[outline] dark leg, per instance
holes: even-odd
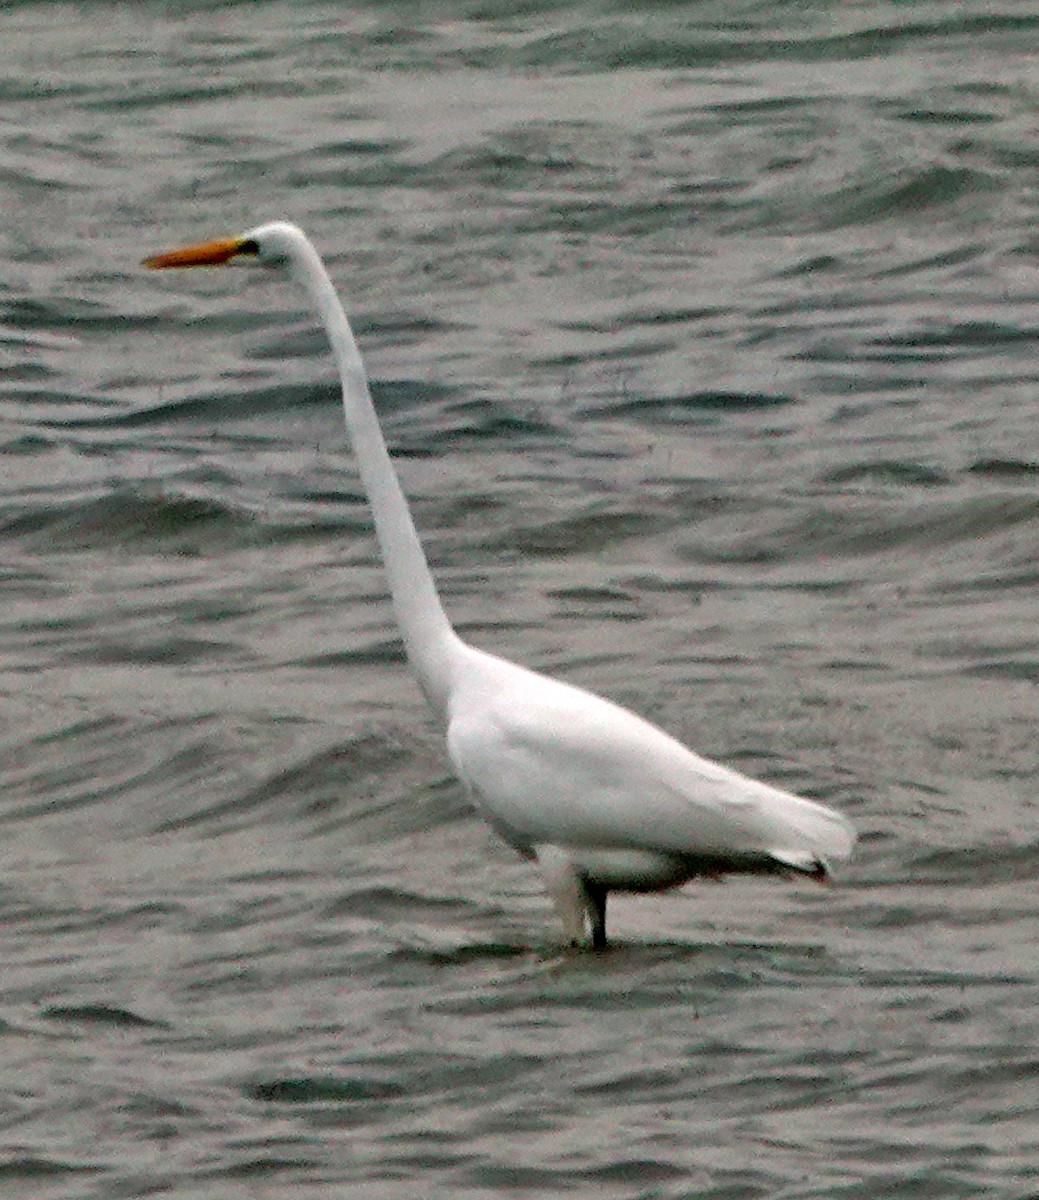
[[[593,950],[603,950],[607,947],[606,924],[606,913],[607,889],[603,885],[584,880],[583,884],[591,925]]]

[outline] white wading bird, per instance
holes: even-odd
[[[608,701],[465,644],[454,631],[442,607],[403,493],[385,446],[354,337],[324,265],[304,233],[288,223],[269,223],[234,238],[195,244],[144,260],[152,269],[217,265],[242,256],[285,266],[307,292],[328,335],[340,374],[346,423],[368,499],[408,660],[421,688],[445,730],[449,757],[483,817],[520,854],[537,862],[571,944],[580,944],[590,929],[593,948],[606,947],[606,901],[610,891],[647,892],[672,888],[694,877],[735,873],[800,874],[824,881],[832,863],[848,859],[856,837],[849,821],[827,807],[756,781],[699,756],[650,723]]]

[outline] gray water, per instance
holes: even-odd
[[[3,529],[0,724],[0,1189],[6,1200],[491,1197],[721,1198],[1032,1197],[1039,1195],[1038,698],[1039,17],[1030,3],[702,3],[184,3],[9,4],[0,11],[0,519]],[[159,274],[139,268],[144,254],[276,218],[303,224],[327,259],[358,332],[381,417],[452,619],[472,642],[625,702],[712,757],[840,808],[860,829],[859,853],[832,888],[744,879],[610,904],[615,946],[603,955],[567,951],[538,879],[473,817],[402,658],[323,340],[302,299],[281,276],[255,269]]]

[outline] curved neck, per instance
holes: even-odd
[[[302,238],[290,258],[292,272],[312,297],[329,339],[339,369],[346,425],[373,516],[376,534],[388,578],[395,615],[402,633],[408,658],[429,703],[441,717],[445,714],[451,679],[451,667],[460,643],[442,607],[407,504],[388,453],[371,397],[363,364],[352,331],[324,265],[309,242]]]

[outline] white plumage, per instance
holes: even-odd
[[[611,890],[646,891],[675,886],[694,876],[747,872],[824,876],[851,854],[856,836],[849,822],[831,809],[749,778],[698,755],[644,719],[589,692],[546,677],[462,643],[444,613],[380,431],[354,337],[321,261],[301,230],[275,222],[235,238],[195,245],[145,260],[152,267],[182,267],[221,263],[242,255],[285,264],[307,290],[326,329],[341,375],[346,423],[371,506],[396,613],[412,669],[445,730],[449,757],[483,817],[515,850],[537,860],[570,940],[583,940],[590,924],[593,946],[606,946],[605,899]]]

